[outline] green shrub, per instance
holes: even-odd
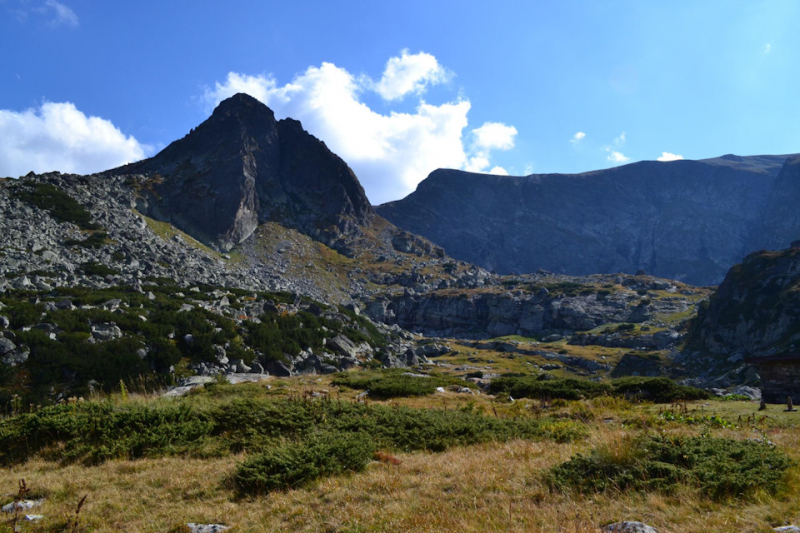
[[[576,400],[586,398],[591,398],[612,392],[610,386],[606,383],[593,382],[587,380],[570,378],[556,379],[547,379],[547,375],[543,374],[538,376],[526,376],[522,377],[510,376],[504,376],[492,380],[489,391],[493,394],[507,394],[515,398],[557,399]]]
[[[611,489],[621,491],[630,490],[672,492],[678,483],[697,488],[707,497],[717,500],[752,496],[758,490],[764,490],[773,495],[779,491],[787,469],[794,465],[787,455],[760,441],[739,441],[725,438],[648,436],[629,440],[612,447],[596,448],[587,455],[578,454],[568,461],[551,469],[546,476],[552,487],[559,489],[572,488],[584,493],[605,491]]]
[[[507,394],[515,398],[557,399],[573,400],[594,398],[606,394],[634,399],[648,400],[657,403],[671,403],[676,401],[708,399],[711,395],[703,390],[678,384],[668,378],[632,377],[619,378],[608,382],[595,382],[587,380],[570,378],[546,379],[550,376],[543,374],[536,376],[503,376],[492,381],[489,390],[494,394]]]
[[[88,230],[98,229],[100,227],[91,221],[91,215],[89,211],[65,192],[51,184],[37,183],[30,187],[20,189],[16,196],[22,200],[41,209],[49,210],[52,217],[62,222],[71,222],[83,229]]]
[[[249,458],[239,465],[234,475],[234,480],[239,492],[251,494],[262,494],[277,490],[285,490],[299,487],[320,477],[339,474],[346,472],[358,472],[363,470],[372,458],[376,450],[373,442],[369,435],[361,433],[335,433],[330,432],[311,435],[301,442],[290,442]]]
[[[98,249],[100,248],[109,242],[108,234],[104,232],[95,232],[90,234],[87,238],[82,240],[74,239],[65,239],[64,244],[68,246],[80,246],[85,248]]]
[[[613,394],[647,400],[657,403],[672,403],[678,401],[708,400],[712,396],[707,391],[689,386],[680,385],[666,377],[651,378],[645,377],[623,377],[611,381]]]
[[[218,393],[234,386],[217,385],[198,391],[181,402],[115,405],[91,402],[53,406],[0,420],[0,464],[12,464],[40,454],[52,459],[92,463],[109,459],[166,455],[269,451],[278,441],[309,442],[319,433],[369,435],[376,447],[402,451],[442,451],[451,447],[515,439],[553,439],[561,442],[577,439],[585,434],[584,426],[571,421],[496,418],[477,413],[335,402],[226,398]],[[212,405],[194,399],[215,399]]]
[[[101,263],[92,261],[90,262],[86,262],[81,264],[81,269],[85,275],[92,276],[97,276],[104,277],[108,275],[119,275],[120,272]]]
[[[456,378],[432,375],[422,377],[403,375],[408,370],[400,369],[390,369],[386,370],[353,372],[342,373],[336,376],[333,381],[333,385],[346,387],[351,389],[364,390],[369,390],[369,397],[382,400],[401,397],[423,396],[433,394],[437,387],[442,387],[450,385],[458,385],[463,387],[472,386],[469,382]]]

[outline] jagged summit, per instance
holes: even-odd
[[[172,143],[154,157],[113,170],[113,174],[147,174],[149,179],[142,191],[139,209],[149,215],[171,223],[209,245],[228,250],[251,235],[259,223],[273,221],[298,229],[331,246],[336,246],[349,236],[357,235],[374,214],[364,191],[351,169],[323,143],[305,131],[299,121],[290,119],[276,120],[273,111],[256,99],[244,94],[237,94],[220,103],[209,118],[181,139]]]

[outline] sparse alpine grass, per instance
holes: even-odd
[[[587,454],[578,454],[568,461],[550,469],[545,475],[550,487],[557,490],[574,489],[581,493],[602,492],[608,490],[625,491],[629,490],[673,493],[680,484],[698,489],[703,496],[719,501],[735,498],[750,498],[760,491],[773,495],[781,491],[786,471],[795,464],[787,455],[764,442],[711,437],[657,436],[627,437],[613,444],[597,447]]]

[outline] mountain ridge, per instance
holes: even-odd
[[[436,170],[420,183],[416,191],[403,199],[376,207],[376,212],[399,227],[425,237],[443,247],[449,255],[504,274],[544,270],[573,275],[645,271],[661,277],[702,285],[718,283],[730,267],[763,242],[763,218],[767,197],[784,164],[794,156],[725,156],[699,161],[641,162],[578,174],[537,174],[526,176],[497,176],[442,169]],[[797,227],[787,227],[781,239],[790,242]]]

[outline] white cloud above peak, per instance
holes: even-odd
[[[661,156],[657,158],[657,161],[664,162],[674,161],[678,160],[682,160],[685,158],[681,155],[675,154],[667,152],[662,152]]]
[[[18,112],[10,110],[0,110],[0,138],[4,140],[0,145],[0,176],[16,177],[34,171],[38,173],[57,170],[62,172],[86,174],[105,170],[142,159],[152,152],[152,147],[140,143],[133,136],[126,136],[108,120],[92,116],[88,117],[71,103],[60,103],[46,102],[37,108]]]
[[[586,136],[585,132],[580,131],[576,133],[570,141],[570,142],[574,144],[578,144],[582,139],[586,137]]]
[[[514,139],[518,132],[515,127],[496,122],[486,122],[480,127],[472,130],[475,144],[479,149],[486,150],[491,150],[495,149],[502,150],[507,150],[514,147]]]
[[[391,57],[387,63],[381,79],[376,83],[374,89],[383,98],[390,101],[401,99],[408,94],[421,94],[426,90],[427,86],[445,82],[451,78],[452,74],[441,66],[433,55],[422,52],[415,54],[409,54],[407,49],[402,51],[400,57]]]
[[[606,160],[616,163],[624,163],[630,161],[630,157],[625,156],[624,154],[618,151],[609,150],[608,149],[609,153]]]
[[[377,204],[400,198],[411,192],[429,173],[438,168],[466,169],[478,172],[505,172],[501,167],[491,164],[491,152],[498,150],[506,150],[514,146],[515,127],[489,121],[472,133],[466,132],[471,103],[463,98],[436,105],[420,99],[412,112],[384,112],[373,110],[361,100],[361,95],[368,91],[377,93],[388,102],[397,101],[404,95],[420,94],[428,84],[440,81],[441,72],[446,72],[431,55],[423,53],[411,55],[404,51],[399,56],[390,59],[380,81],[376,83],[366,76],[357,76],[331,63],[322,63],[319,67],[311,66],[282,86],[270,75],[252,75],[230,72],[225,80],[205,89],[203,99],[209,112],[222,100],[240,92],[247,93],[269,106],[279,118],[291,117],[301,121],[305,129],[322,140],[351,166],[364,187],[371,202]]]

